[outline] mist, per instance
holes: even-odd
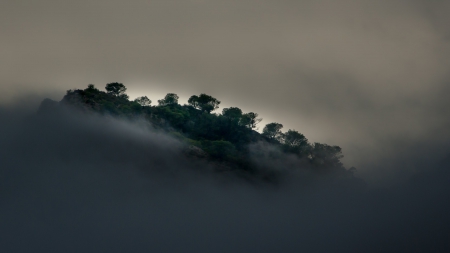
[[[266,252],[442,252],[450,248],[449,196],[450,159],[439,160],[421,165],[413,176],[388,188],[368,187],[358,178],[336,178],[310,174],[306,171],[287,172],[291,166],[298,163],[292,156],[268,160],[277,152],[257,143],[253,150],[253,159],[263,169],[279,171],[284,176],[275,184],[257,180],[249,180],[238,174],[217,172],[211,163],[187,157],[183,152],[183,144],[139,120],[128,120],[64,110],[47,114],[16,107],[3,107],[0,111],[0,207],[0,248],[5,252]],[[403,162],[411,163],[421,159],[416,157],[405,157]],[[425,151],[422,156],[432,155],[433,150]]]
[[[206,93],[219,99],[224,107],[236,106],[244,110],[257,112],[263,119],[263,123],[282,122],[286,129],[295,129],[304,134],[312,141],[323,142],[341,146],[346,152],[345,162],[360,169],[359,173],[372,183],[381,183],[375,176],[380,168],[371,166],[382,160],[387,162],[380,166],[392,172],[397,165],[396,151],[433,142],[448,142],[449,114],[447,97],[450,78],[448,72],[450,55],[449,2],[444,0],[385,0],[374,2],[365,0],[321,1],[263,1],[247,0],[222,2],[197,0],[149,1],[133,0],[125,2],[112,0],[84,1],[65,3],[52,0],[32,1],[6,1],[0,10],[0,52],[1,84],[0,105],[14,101],[24,93],[38,94],[58,100],[66,90],[93,83],[98,86],[117,81],[127,85],[131,97],[145,95],[155,101],[170,92],[177,93],[183,103],[193,94]]]
[[[6,252],[343,252],[447,252],[450,247],[449,197],[450,137],[450,77],[448,69],[450,56],[450,1],[442,0],[317,0],[239,1],[173,0],[85,1],[3,1],[0,10],[0,196],[0,251]],[[299,160],[261,142],[249,146],[252,161],[260,171],[278,176],[274,183],[247,174],[223,171],[215,164],[186,156],[184,144],[140,120],[129,120],[63,111],[53,114],[35,114],[43,98],[61,99],[66,90],[93,84],[100,88],[111,81],[124,83],[131,98],[145,95],[155,102],[169,92],[179,94],[181,105],[193,94],[205,93],[221,100],[221,109],[235,105],[245,112],[257,112],[263,119],[259,128],[270,122],[278,122],[305,135],[309,141],[342,146],[345,166],[358,168],[352,176],[339,178],[290,169],[302,165]]]

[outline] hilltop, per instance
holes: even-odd
[[[189,98],[188,104],[182,105],[178,103],[178,95],[170,93],[153,105],[151,100],[144,96],[131,100],[126,93],[126,87],[121,83],[108,83],[103,92],[91,84],[85,89],[68,90],[62,100],[58,102],[47,99],[42,102],[39,111],[46,112],[61,106],[67,106],[84,112],[129,119],[143,119],[155,129],[168,134],[185,144],[185,155],[194,159],[200,159],[214,164],[222,170],[258,175],[265,179],[273,179],[280,170],[305,170],[315,173],[351,176],[354,168],[346,169],[341,161],[343,157],[341,147],[320,143],[310,143],[304,135],[292,129],[282,133],[283,124],[275,122],[267,124],[263,129],[262,133],[255,131],[261,120],[256,112],[245,113],[238,107],[223,108],[221,113],[213,112],[218,109],[221,102],[217,99],[206,94],[194,95]],[[258,161],[259,158],[274,161],[295,160],[295,162],[272,165]],[[277,166],[282,168],[272,168]]]

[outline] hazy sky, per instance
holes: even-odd
[[[318,141],[343,147],[347,165],[369,170],[374,161],[385,160],[383,167],[397,166],[395,157],[422,154],[421,149],[434,147],[436,151],[430,156],[447,152],[443,148],[449,139],[450,50],[450,1],[438,0],[359,1],[355,0],[276,1],[252,0],[227,1],[183,0],[160,1],[140,0],[119,1],[115,0],[79,1],[31,0],[14,1],[4,0],[0,5],[0,83],[2,90],[0,101],[5,103],[30,94],[61,99],[68,88],[84,88],[91,82],[101,89],[106,83],[117,81],[125,84],[131,97],[146,95],[155,102],[169,92],[177,93],[184,103],[192,94],[207,93],[222,101],[222,108],[236,105],[246,112],[255,111],[264,119],[263,124],[275,121],[304,134],[313,142]]]
[[[218,1],[196,0],[98,0],[94,1],[20,0],[2,0],[0,4],[0,179],[0,249],[6,252],[140,252],[300,252],[447,252],[449,247],[450,205],[450,113],[450,1],[446,0],[310,0],[230,0]],[[144,130],[145,126],[100,117],[59,114],[34,116],[4,104],[14,103],[27,105],[26,100],[38,101],[44,97],[60,100],[67,89],[84,88],[91,83],[102,89],[108,82],[125,83],[131,98],[144,94],[155,102],[169,92],[178,93],[182,104],[193,94],[207,93],[222,101],[221,107],[238,106],[245,112],[257,112],[264,120],[261,125],[275,121],[304,134],[312,142],[322,142],[343,147],[346,167],[355,166],[360,170],[356,174],[369,183],[393,186],[384,188],[362,188],[357,179],[341,182],[316,180],[308,174],[287,174],[290,180],[278,188],[244,184],[237,178],[198,172],[211,171],[212,165],[183,158],[179,142],[159,133]],[[277,169],[296,161],[283,159],[279,161],[262,160],[263,164]]]

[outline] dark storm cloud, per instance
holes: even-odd
[[[191,94],[208,93],[222,101],[222,107],[237,106],[246,111],[255,111],[265,119],[264,123],[276,121],[301,132],[312,140],[343,146],[347,165],[360,168],[361,172],[373,169],[374,161],[396,159],[395,152],[429,142],[443,142],[449,140],[448,130],[449,125],[448,100],[445,96],[450,79],[448,72],[450,55],[449,44],[448,14],[450,7],[448,1],[360,1],[354,0],[334,1],[330,0],[314,1],[184,1],[78,1],[70,3],[50,0],[37,1],[6,1],[0,7],[0,62],[2,91],[0,98],[3,103],[10,101],[22,93],[50,93],[57,89],[61,94],[52,97],[58,100],[66,89],[84,87],[91,82],[100,87],[108,82],[117,81],[125,83],[131,96],[148,95],[154,102],[168,92],[176,92],[184,102]]]
[[[323,177],[312,177],[307,172],[293,174],[276,186],[268,184],[252,184],[235,176],[211,173],[213,165],[186,158],[182,153],[182,144],[139,121],[130,122],[111,118],[64,111],[53,114],[35,114],[21,108],[0,108],[0,247],[2,252],[248,252],[444,252],[450,248],[448,239],[450,235],[449,201],[450,160],[424,164],[412,179],[383,190],[362,187],[359,180],[339,180]],[[260,144],[253,148],[253,160],[266,168],[283,171],[299,162],[293,157],[286,156],[279,159],[268,159],[267,153],[277,153],[276,149]],[[420,158],[402,157],[404,162],[420,162]],[[426,149],[422,156],[432,155],[432,151]]]

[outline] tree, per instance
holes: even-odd
[[[263,135],[271,139],[272,139],[280,141],[282,138],[283,134],[281,131],[281,130],[283,127],[283,125],[279,123],[274,122],[266,125],[263,130]]]
[[[235,147],[231,142],[221,140],[219,141],[202,141],[201,143],[202,147],[208,154],[217,159],[221,159],[221,160],[234,157],[236,152],[236,148]]]
[[[93,84],[89,84],[88,86],[88,90],[97,90],[99,89],[96,89],[95,85]]]
[[[239,120],[242,116],[242,110],[239,108],[235,107],[231,107],[229,108],[225,108],[222,110],[222,114],[223,116],[232,120]]]
[[[248,112],[250,113],[243,114],[240,121],[240,124],[249,128],[252,129],[256,128],[256,124],[257,124],[262,121],[262,118],[257,118],[258,116],[258,114],[253,112]]]
[[[202,93],[198,96],[194,95],[189,98],[188,103],[189,104],[195,108],[209,113],[214,110],[219,108],[220,101],[213,97]]]
[[[128,97],[125,93],[125,92],[127,89],[122,83],[114,82],[112,83],[108,83],[105,88],[108,94],[111,94],[118,97],[124,97],[128,98]]]
[[[308,141],[304,135],[294,130],[289,129],[283,136],[284,144],[291,147],[303,147],[308,145]]]
[[[310,154],[311,148],[310,143],[309,145],[308,141],[304,135],[294,130],[289,129],[286,133],[283,134],[283,149],[288,152],[294,153],[300,156],[306,156]]]
[[[314,143],[312,147],[311,154],[311,159],[313,163],[313,164],[324,167],[343,167],[342,163],[341,163],[340,159],[343,158],[342,151],[342,149],[338,146],[332,146],[325,144],[318,143]]]
[[[174,104],[178,104],[179,95],[172,93],[167,93],[164,99],[158,100],[159,105],[162,106]]]
[[[136,98],[134,101],[141,105],[142,106],[150,106],[150,105],[152,101],[146,96],[143,96]]]

